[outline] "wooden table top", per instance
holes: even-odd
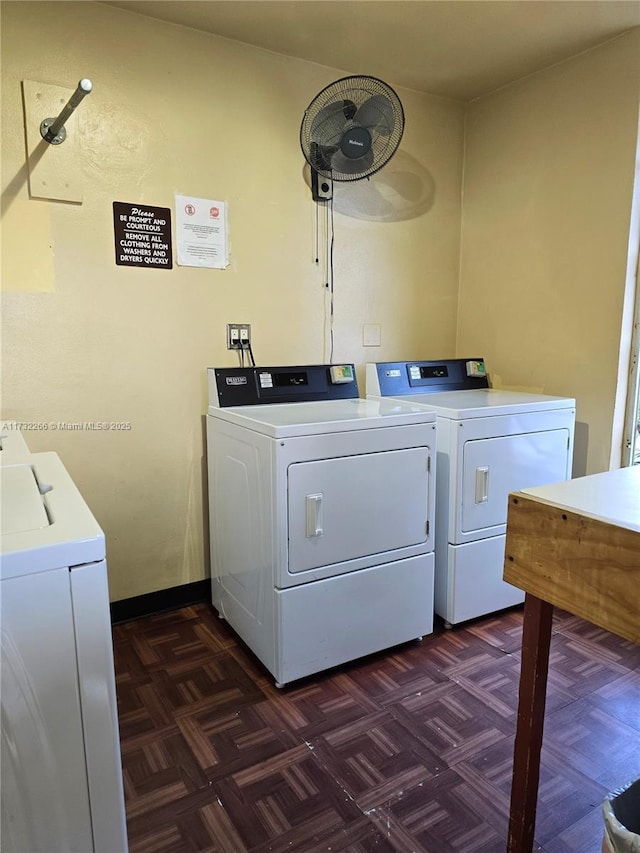
[[[636,643],[640,643],[640,465],[529,489],[509,495],[504,579],[537,597]]]

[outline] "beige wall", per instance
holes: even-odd
[[[609,469],[611,456],[619,461],[619,447],[612,447],[615,412],[621,330],[627,275],[627,265],[640,93],[640,28],[614,41],[517,83],[469,105],[467,120],[460,291],[457,344],[458,353],[484,354],[495,385],[576,397],[578,425],[574,474],[591,473]]]
[[[224,344],[226,322],[251,322],[255,355],[262,364],[316,362],[328,359],[325,326],[327,296],[323,274],[314,264],[315,208],[304,180],[298,133],[304,108],[322,87],[348,72],[294,60],[94,3],[2,3],[2,147],[3,417],[31,421],[129,421],[133,428],[126,432],[44,432],[28,434],[32,450],[58,450],[107,534],[111,597],[116,600],[201,579],[207,574],[202,417],[206,409],[205,367],[236,364]],[[399,89],[408,122],[401,150],[386,169],[365,185],[337,187],[335,207],[335,357],[362,365],[368,360],[453,355],[455,346],[464,107],[459,103]],[[232,260],[226,271],[177,267],[168,272],[115,266],[112,201],[172,207],[175,193],[228,201]],[[78,108],[84,203],[28,200],[20,81],[29,80],[71,88],[84,76],[92,79],[95,91]],[[382,324],[382,347],[362,348],[362,323]]]

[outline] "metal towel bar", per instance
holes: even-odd
[[[88,79],[84,78],[80,80],[76,89],[65,106],[56,118],[47,118],[41,122],[40,129],[41,136],[50,144],[61,144],[66,138],[65,123],[86,95],[90,93],[92,89],[92,82]]]

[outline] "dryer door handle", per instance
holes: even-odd
[[[476,469],[475,498],[476,504],[488,502],[488,488],[489,466],[481,466]]]
[[[306,538],[314,538],[322,535],[323,531],[322,524],[322,505],[323,493],[317,493],[315,494],[310,494],[306,496]]]

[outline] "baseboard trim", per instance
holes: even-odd
[[[205,602],[210,600],[210,580],[207,579],[112,602],[110,606],[112,624],[118,623],[156,614],[197,603]]]

